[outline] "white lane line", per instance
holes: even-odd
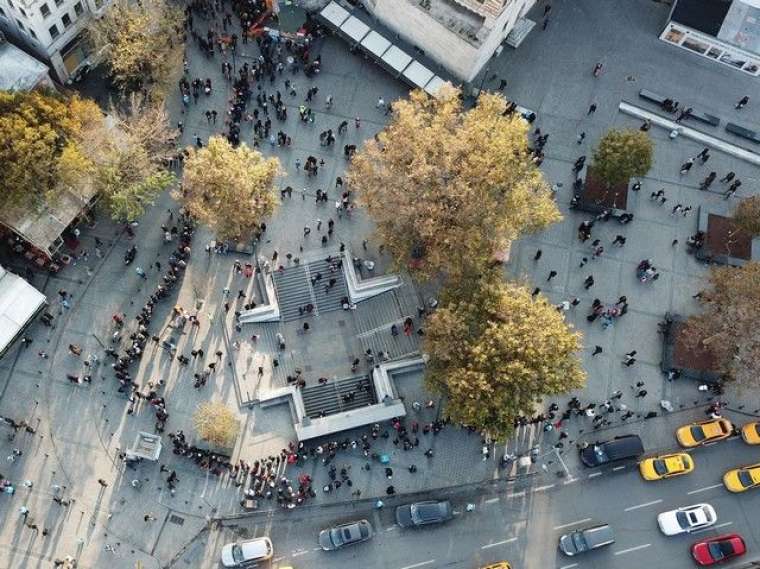
[[[584,523],[589,521],[593,518],[586,518],[581,520],[580,520],[560,525],[554,527],[553,529],[556,530],[562,529],[568,527],[575,525]]]
[[[691,534],[696,534],[711,530],[722,528],[733,524],[733,522],[725,522],[717,525],[711,526],[710,526],[691,532]]]
[[[536,492],[537,492],[549,489],[554,487],[556,485],[554,484],[548,484],[550,485],[546,485],[535,488],[531,491]]]
[[[633,547],[615,552],[614,553],[616,556],[628,553],[639,550],[644,549],[651,546],[651,544],[644,544],[642,545]]]
[[[589,474],[588,478],[592,478],[597,477],[602,475],[602,472],[594,472],[596,473]]]
[[[285,558],[283,557],[278,557],[273,559],[272,558],[272,562],[276,563],[283,560]]]
[[[435,562],[435,559],[430,559],[432,560],[429,560],[414,564],[402,567],[401,569],[413,569],[419,567],[420,567],[431,564]]]
[[[578,566],[578,563],[574,563],[572,564],[571,564],[560,567],[560,569],[571,569]]]
[[[297,557],[309,553],[309,551],[298,551],[300,552],[295,552],[290,555],[293,557]]]
[[[499,497],[495,497],[495,498],[486,499],[484,502],[485,504],[489,504],[494,503],[499,501],[500,499]]]
[[[612,469],[613,471],[617,471],[627,468],[624,466],[618,466]]]
[[[706,491],[723,486],[723,483],[718,483],[720,484],[716,484],[702,488],[691,491],[686,494],[691,495],[699,493]]]
[[[569,479],[564,481],[563,483],[564,485],[568,485],[577,481],[578,481],[578,478],[569,478]]]
[[[516,541],[519,538],[515,537],[513,537],[508,539],[493,543],[485,545],[482,546],[481,549],[486,549],[497,546],[502,545]]]
[[[387,532],[393,531],[397,529],[397,526],[392,526],[387,528],[384,530]]]
[[[317,548],[313,548],[312,551],[322,551],[321,547],[315,547]]]
[[[660,503],[664,500],[660,499],[659,499],[653,501],[633,506],[624,509],[625,512],[627,512],[642,508]]]
[[[521,497],[525,496],[525,491],[522,491],[513,493],[507,495],[508,498]]]

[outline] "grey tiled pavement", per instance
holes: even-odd
[[[752,87],[755,80],[657,41],[668,7],[645,0],[616,3],[581,0],[554,2],[553,21],[545,33],[536,28],[517,51],[507,50],[491,64],[491,71],[508,79],[507,95],[538,112],[538,126],[551,134],[543,169],[550,181],[564,183],[557,197],[566,221],[515,244],[507,271],[540,287],[553,303],[578,295],[584,302],[566,317],[584,333],[584,365],[589,371],[589,384],[577,396],[599,402],[618,388],[627,393],[623,400],[633,411],[652,411],[664,397],[683,410],[669,417],[636,422],[624,429],[641,431],[650,449],[668,446],[674,424],[704,415],[685,408],[704,401],[691,383],[665,383],[658,370],[660,343],[655,324],[667,310],[688,314],[698,309],[691,296],[698,289],[707,269],[684,252],[683,242],[696,228],[696,216],[675,219],[646,199],[651,191],[664,187],[670,204],[726,203],[717,195],[696,191],[702,167],[681,178],[677,166],[702,148],[680,138],[671,142],[663,131],[651,130],[656,146],[655,165],[630,203],[637,219],[624,228],[612,222],[595,226],[594,235],[606,244],[603,258],[579,270],[578,263],[589,252],[574,236],[583,214],[568,211],[571,163],[612,126],[639,126],[616,111],[620,99],[635,102],[637,89],[647,86],[726,118],[740,117],[751,125],[760,126],[760,105],[750,105],[738,115],[732,103]],[[3,474],[18,482],[32,478],[35,488],[0,499],[0,510],[7,520],[2,532],[1,566],[13,569],[69,553],[80,552],[84,567],[132,568],[141,559],[146,569],[165,564],[204,526],[206,517],[238,512],[239,490],[223,479],[206,478],[193,464],[165,452],[163,458],[181,477],[177,495],[171,496],[159,480],[158,466],[146,464],[124,472],[115,451],[130,444],[137,430],[153,430],[152,413],[146,408],[129,417],[107,369],[99,369],[91,386],[71,386],[63,374],[81,372],[81,361],[65,354],[69,342],[101,355],[111,336],[110,315],[120,309],[133,316],[148,293],[147,285],[120,261],[129,244],[110,222],[100,221],[94,229],[83,228],[83,245],[92,251],[96,234],[110,247],[105,258],[78,262],[57,276],[37,276],[37,283],[51,297],[62,286],[75,296],[72,310],[59,316],[55,329],[33,326],[33,349],[14,348],[0,363],[2,390],[0,414],[32,420],[38,435],[23,434],[1,444],[6,457],[16,445],[25,455],[3,467]],[[175,302],[202,315],[202,328],[180,337],[180,352],[202,345],[208,355],[219,349],[235,357],[236,382],[226,364],[202,391],[191,389],[192,371],[180,368],[162,351],[148,354],[140,367],[140,380],[164,378],[171,416],[166,430],[191,430],[191,415],[198,402],[219,398],[238,408],[238,401],[251,399],[259,384],[257,368],[264,366],[270,383],[284,385],[286,376],[299,366],[313,382],[319,375],[349,378],[351,357],[368,346],[383,345],[395,356],[415,349],[417,338],[390,338],[390,323],[415,314],[422,295],[407,286],[369,303],[348,318],[341,310],[318,315],[308,336],[297,333],[301,322],[246,326],[241,334],[234,332],[233,314],[222,311],[222,288],[252,292],[252,282],[231,272],[234,256],[206,256],[202,246],[213,237],[203,228],[196,233],[193,257]],[[335,210],[313,202],[317,188],[335,195],[334,180],[345,168],[340,143],[358,144],[381,128],[386,117],[373,107],[378,96],[393,101],[407,89],[336,39],[328,38],[315,48],[323,54],[323,72],[312,81],[296,76],[299,96],[288,103],[298,105],[308,84],[320,86],[318,101],[332,93],[336,105],[328,111],[318,103],[316,123],[302,126],[292,112],[284,129],[294,138],[291,149],[261,147],[264,153],[278,155],[287,174],[278,183],[295,187],[293,198],[284,200],[258,249],[262,256],[318,253],[316,219],[327,222]],[[398,492],[490,479],[497,470],[493,460],[481,461],[479,435],[453,428],[422,438],[419,450],[404,452],[385,439],[377,449],[391,453]],[[234,454],[248,460],[279,451],[293,436],[288,407],[240,408],[241,436]],[[214,129],[201,113],[207,108],[223,109],[229,93],[219,74],[219,59],[209,62],[190,49],[191,76],[212,77],[216,91],[184,116],[186,144],[196,132],[205,140]],[[372,225],[360,209],[350,218],[337,219],[331,250],[343,241],[353,252],[376,260],[380,274],[388,264],[370,238],[368,252],[361,247]],[[137,264],[147,265],[169,254],[157,230],[173,202],[166,196],[140,221]],[[607,331],[583,318],[594,296],[613,303],[623,293],[632,305],[628,314]],[[382,493],[388,482],[379,468],[362,474],[363,457],[351,451],[336,460],[351,463],[355,487],[366,496]],[[758,170],[715,151],[707,167],[720,173],[735,169],[747,194],[756,187]],[[318,132],[358,115],[363,119],[360,130],[351,126],[336,148],[319,147]],[[15,512],[24,503],[52,532],[45,540],[22,527]],[[397,379],[399,392],[408,402],[428,399],[417,373]],[[633,276],[637,261],[651,256],[663,274],[658,282],[642,285]],[[308,178],[294,169],[295,160],[310,153],[326,161],[318,177]],[[65,511],[51,503],[51,484],[64,484],[77,505]],[[290,349],[277,369],[272,368],[277,330],[284,332]],[[526,451],[535,441],[531,431],[521,430],[508,449]],[[629,384],[644,380],[650,394],[642,401],[631,398]],[[589,426],[577,420],[568,427],[569,441],[588,434]],[[636,348],[639,363],[629,370],[620,365],[623,353]],[[430,421],[439,406],[410,413],[410,420]],[[606,73],[594,81],[590,70],[598,59],[604,61]],[[308,462],[318,485],[326,480],[324,468]],[[617,232],[629,238],[622,250],[609,245]],[[321,503],[348,498],[343,490],[316,499]],[[588,293],[582,289],[583,278],[593,272],[597,283]],[[157,321],[166,325],[172,301],[161,306]],[[563,455],[571,472],[578,468],[572,451]],[[238,61],[255,56],[255,44],[247,45]],[[148,480],[138,492],[128,484],[135,477]],[[141,516],[151,510],[161,521],[145,524]],[[312,227],[311,243],[301,243],[305,225]],[[590,346],[603,345],[604,354],[591,359]],[[100,493],[96,480],[103,476],[111,484]],[[403,471],[412,462],[421,468],[416,476]],[[550,284],[544,282],[550,268],[560,273]],[[580,130],[587,132],[585,145],[574,144]],[[594,116],[585,116],[591,101],[600,107]],[[427,445],[435,449],[430,461],[420,453]],[[537,247],[545,253],[538,264],[531,260]],[[747,410],[760,407],[746,392]],[[170,100],[170,111],[178,116],[178,99]],[[51,355],[47,361],[35,355],[42,348]],[[102,548],[118,542],[116,554]],[[545,449],[557,438],[550,432]],[[89,279],[84,266],[96,271]]]

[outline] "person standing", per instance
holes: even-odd
[[[736,110],[739,110],[746,106],[749,100],[749,97],[745,95],[737,102],[736,107],[735,105]]]

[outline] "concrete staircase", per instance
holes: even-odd
[[[420,352],[420,337],[415,333],[410,336],[403,335],[403,322],[408,317],[412,317],[417,327],[420,321],[416,316],[416,308],[411,309],[407,306],[405,311],[399,301],[398,290],[393,290],[363,301],[361,311],[357,311],[355,321],[359,339],[363,352],[370,348],[376,356],[381,350],[385,353],[388,359],[396,359]],[[394,323],[398,327],[399,334],[394,337],[391,333],[391,327]]]
[[[307,272],[304,265],[296,265],[285,268],[283,271],[274,271],[274,280],[280,311],[281,321],[291,321],[301,317],[297,309],[309,303],[316,304],[311,292],[311,287],[307,276]]]
[[[371,381],[367,376],[358,376],[307,387],[301,390],[301,395],[305,410],[306,416],[313,419],[319,417],[323,414],[327,416],[353,409],[361,408],[376,403],[375,391]],[[347,401],[343,401],[343,395],[354,392],[354,399]]]
[[[348,297],[348,293],[344,273],[342,270],[331,271],[329,265],[325,259],[320,259],[310,262],[306,266],[308,280],[308,284],[311,285],[311,279],[315,277],[319,274],[322,278],[315,285],[312,290],[313,296],[316,300],[315,304],[317,311],[323,313],[342,309],[341,299]],[[329,281],[334,278],[337,283],[326,292],[325,291]]]

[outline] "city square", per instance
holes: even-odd
[[[755,493],[733,495],[720,482],[725,470],[758,462],[758,453],[735,432],[724,442],[690,450],[696,470],[674,481],[644,482],[635,461],[597,469],[584,467],[579,450],[622,435],[638,434],[649,457],[678,451],[677,428],[718,415],[739,427],[760,418],[760,396],[746,385],[727,383],[716,391],[710,381],[667,372],[682,365],[663,331],[663,322],[696,314],[711,268],[723,260],[698,258],[688,241],[712,219],[730,217],[740,200],[755,195],[759,155],[746,138],[668,113],[639,93],[648,89],[728,123],[760,125],[752,76],[659,40],[672,6],[648,0],[612,4],[589,0],[540,0],[526,15],[537,24],[516,49],[507,46],[488,60],[464,90],[465,108],[474,107],[479,93],[497,92],[535,115],[527,134],[531,149],[543,134],[540,166],[563,220],[513,242],[499,271],[551,305],[582,338],[578,359],[587,376],[584,387],[549,396],[504,441],[445,418],[446,399],[425,384],[427,324],[441,302],[441,282],[421,282],[396,269],[370,214],[348,191],[349,145],[361,148],[392,121],[395,102],[409,97],[410,85],[325,24],[308,47],[312,61],[319,56],[319,73],[286,70],[259,79],[246,111],[265,110],[256,95],[280,93],[289,117],[272,121],[272,137],[260,137],[255,149],[281,163],[273,185],[278,205],[252,244],[222,243],[210,228],[189,218],[181,204],[182,160],[170,163],[178,182],[131,224],[116,223],[101,209],[77,225],[69,263],[57,273],[34,269],[30,282],[46,296],[51,323],[35,319],[0,360],[0,416],[6,419],[2,477],[14,489],[0,500],[3,515],[0,567],[16,567],[217,568],[225,544],[268,536],[275,551],[263,568],[479,568],[507,560],[513,568],[692,567],[689,545],[701,538],[740,533],[749,551],[728,567],[749,567],[760,558]],[[214,88],[186,103],[174,82],[165,103],[172,127],[181,126],[176,148],[207,147],[210,137],[227,135],[236,95],[221,63],[254,67],[263,52],[255,40],[209,57],[195,38],[187,39],[183,78],[209,80]],[[654,150],[651,170],[625,184],[625,205],[578,204],[574,188],[579,166],[611,128],[639,131],[645,123]],[[716,508],[718,522],[690,536],[666,537],[658,529],[657,514],[704,501]],[[196,434],[195,410],[211,400],[232,409],[238,430],[231,446],[211,445]],[[560,535],[597,522],[611,524],[616,543],[578,559],[565,556],[554,544]],[[399,505],[426,500],[450,500],[453,519],[442,527],[402,529],[393,510]],[[323,551],[317,536],[326,528],[366,518],[375,530],[371,541],[342,551]],[[74,88],[104,105],[118,93],[98,68]],[[112,368],[127,346],[139,345],[130,372],[137,389],[120,389]],[[307,13],[300,3],[282,3],[279,25],[299,28]],[[22,276],[27,266],[21,256],[2,252],[3,266]],[[254,147],[254,120],[243,120],[239,140]],[[419,59],[448,81],[454,76],[423,53]],[[380,21],[358,8],[355,15],[391,37]],[[136,321],[153,293],[145,332]],[[193,11],[201,38],[210,23]],[[656,278],[643,278],[642,261],[648,259]],[[579,228],[590,221],[590,241],[579,238]],[[328,2],[310,2],[311,18]],[[169,266],[178,267],[176,281],[164,277]],[[309,156],[319,165],[315,173],[305,171]],[[719,179],[700,189],[711,170]],[[742,188],[727,193],[734,178]],[[328,128],[337,138],[325,143]]]

